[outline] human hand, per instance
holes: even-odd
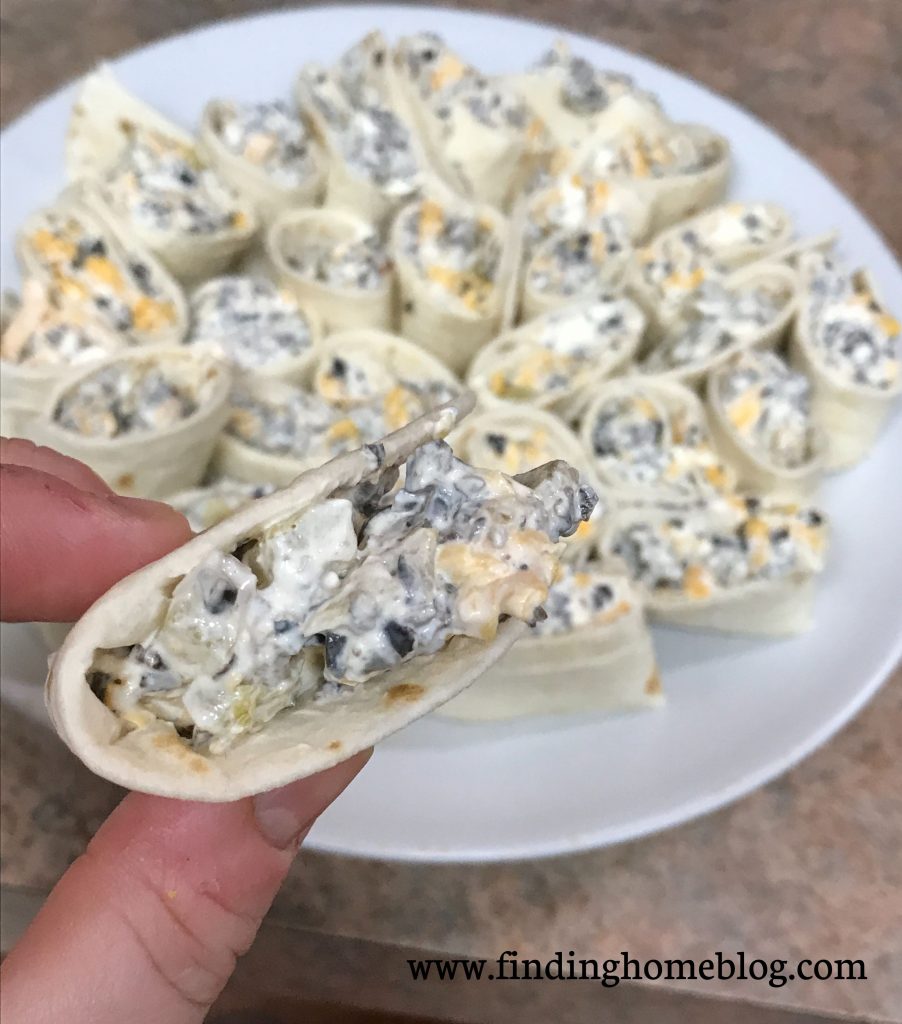
[[[302,841],[316,819],[362,768],[370,754],[365,752],[331,769],[255,798],[224,805],[184,802],[133,793],[126,796],[53,890],[41,911],[2,965],[4,1019],[21,1024],[52,1022],[104,1024],[187,1024],[201,1021],[233,971],[236,959],[249,947]],[[168,552],[191,535],[183,516],[162,503],[119,497],[85,465],[25,441],[1,439],[0,444],[0,617],[7,621],[71,621],[121,577]]]

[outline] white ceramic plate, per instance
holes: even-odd
[[[352,854],[423,861],[531,858],[613,843],[671,826],[732,801],[781,773],[835,733],[872,695],[902,653],[902,471],[902,418],[897,415],[867,463],[830,483],[824,503],[835,520],[834,551],[817,603],[817,627],[803,638],[771,642],[659,630],[656,637],[669,705],[662,711],[602,720],[588,716],[483,727],[426,719],[381,745],[369,767],[315,827],[309,841],[313,847]],[[371,6],[309,9],[229,22],[166,41],[126,56],[114,65],[127,86],[168,114],[192,124],[211,96],[259,99],[288,94],[294,72],[307,59],[330,61],[368,29],[378,26],[392,37],[430,27],[478,65],[497,72],[516,70],[537,57],[559,33],[551,27],[492,16],[428,8]],[[732,141],[736,155],[733,196],[778,201],[790,210],[803,234],[839,228],[845,256],[871,267],[883,292],[897,302],[902,294],[902,272],[878,234],[823,175],[760,122],[688,79],[634,55],[584,38],[570,37],[575,50],[603,66],[633,74],[644,87],[659,93],[672,117],[712,125]],[[51,198],[62,183],[63,139],[73,92],[71,86],[49,98],[3,133],[0,148],[3,211],[2,266],[4,283],[15,283],[10,233],[31,208]],[[6,693],[22,700],[21,679],[40,676],[44,660],[33,633],[17,627],[4,632]]]

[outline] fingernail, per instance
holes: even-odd
[[[259,830],[269,844],[281,850],[296,847],[322,812],[341,793],[368,761],[373,752],[369,749],[325,771],[287,785],[279,789],[254,796],[254,812]]]

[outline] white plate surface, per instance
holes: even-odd
[[[829,483],[824,502],[834,521],[833,553],[817,602],[817,627],[804,637],[776,642],[657,630],[656,637],[669,703],[664,711],[601,720],[590,716],[471,727],[431,718],[382,744],[367,769],[311,832],[310,846],[359,855],[423,861],[486,860],[538,857],[613,843],[672,826],[734,800],[784,771],[836,732],[871,696],[902,654],[902,418],[897,414],[867,463]],[[366,31],[378,25],[391,37],[428,27],[441,33],[468,58],[488,71],[515,71],[538,56],[558,33],[553,28],[495,16],[415,7],[316,8],[227,22],[137,51],[114,63],[125,84],[166,113],[191,124],[212,96],[258,99],[289,95],[293,74],[306,59],[331,60]],[[569,36],[576,51],[609,68],[629,73],[661,96],[672,117],[711,125],[730,138],[736,153],[733,197],[779,201],[791,211],[802,234],[840,229],[843,255],[869,267],[897,310],[902,299],[902,271],[877,233],[823,174],[752,116],[693,82],[647,60],[585,38]],[[11,235],[18,221],[62,186],[63,139],[73,91],[70,86],[43,102],[3,133],[0,142],[3,284],[16,284]],[[30,630],[4,630],[5,691],[22,699],[21,680],[40,675],[43,657]]]

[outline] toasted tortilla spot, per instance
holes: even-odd
[[[135,480],[133,473],[124,473],[117,478],[116,483],[116,489],[121,491],[126,490],[131,490],[134,488]]]
[[[414,703],[425,694],[425,689],[421,684],[407,683],[401,683],[393,686],[386,692],[385,697],[386,701],[390,703]]]
[[[656,669],[645,683],[645,693],[650,696],[656,696],[661,694],[663,690],[659,671]]]
[[[336,739],[330,742],[327,749],[337,751],[342,748],[342,742]]]
[[[154,737],[152,742],[154,747],[185,759],[190,770],[197,773],[203,773],[209,771],[209,766],[204,759],[188,750],[183,740],[173,734],[162,734]]]

